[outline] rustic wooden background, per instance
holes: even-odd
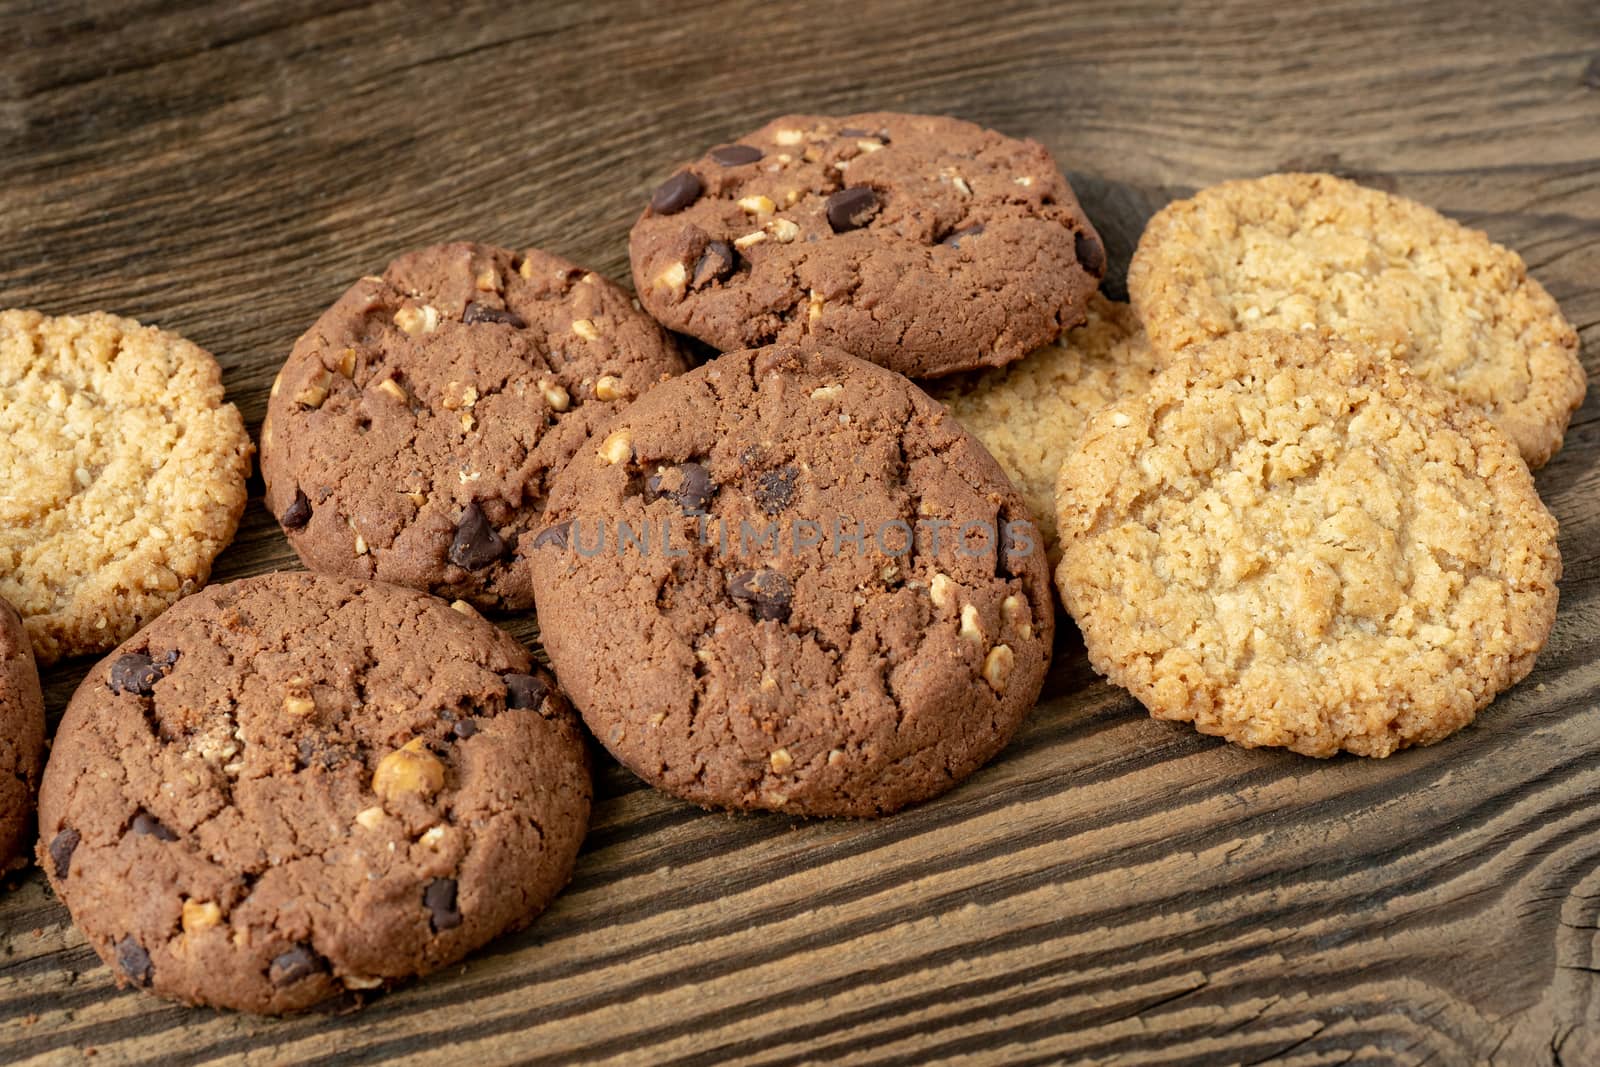
[[[287,1062],[931,1062],[1600,1063],[1600,390],[1594,390],[1539,486],[1561,522],[1566,571],[1558,627],[1535,673],[1453,741],[1377,763],[1238,750],[1152,720],[1092,675],[1069,625],[1045,701],[1004,757],[948,797],[881,823],[824,823],[706,814],[659,796],[607,765],[595,822],[573,886],[532,930],[360,1010],[276,1021],[181,1008],[116,988],[34,871],[0,891],[0,1062]],[[623,280],[626,231],[649,189],[682,159],[788,110],[902,109],[952,113],[1043,141],[1072,176],[1120,271],[1145,217],[1165,200],[1216,180],[1289,167],[1332,169],[1430,202],[1520,250],[1582,331],[1591,374],[1600,362],[1600,5],[1369,1],[1049,4],[888,2],[435,4],[154,0],[98,5],[10,0],[0,14],[0,304],[63,312],[103,308],[179,330],[219,354],[232,396],[257,426],[274,372],[294,339],[350,281],[411,246],[457,237],[542,246]],[[256,490],[236,545],[219,561],[219,579],[294,565]],[[56,715],[85,667],[80,662],[46,679]]]

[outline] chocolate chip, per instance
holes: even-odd
[[[480,729],[475,720],[470,718],[457,720],[452,727],[452,733],[458,740],[465,740],[479,733]]]
[[[152,696],[155,683],[168,674],[177,659],[177,651],[170,651],[158,661],[147,655],[136,653],[125,654],[112,663],[109,674],[109,684],[113,693],[132,692],[140,696],[147,697]]]
[[[537,549],[553,546],[563,549],[567,548],[571,519],[551,526],[538,533],[532,541],[532,548]]]
[[[550,688],[549,682],[540,675],[513,673],[502,676],[507,688],[506,706],[511,709],[535,709],[539,707]]]
[[[952,248],[959,249],[965,239],[978,236],[984,233],[985,228],[981,223],[970,227],[952,232],[944,239],[942,243]]]
[[[512,311],[495,308],[475,302],[467,303],[462,319],[463,324],[492,323],[501,323],[510,325],[518,329],[525,328],[527,324],[523,318]]]
[[[150,985],[153,975],[153,967],[150,955],[143,946],[138,943],[131,934],[123,938],[116,946],[116,956],[118,965],[123,974],[135,984],[142,987]]]
[[[706,246],[696,263],[690,281],[691,288],[702,288],[712,282],[725,279],[733,273],[737,266],[737,253],[731,245],[724,241],[712,240]]]
[[[876,193],[869,187],[850,187],[829,195],[825,203],[826,216],[832,230],[836,233],[851,231],[864,226],[878,210],[879,202]]]
[[[69,875],[71,859],[81,839],[80,831],[72,828],[65,828],[56,834],[48,847],[48,852],[52,862],[56,879],[64,879]]]
[[[284,510],[279,520],[281,525],[286,529],[298,529],[304,527],[310,519],[312,512],[310,501],[304,492],[297,487],[293,500]]]
[[[767,515],[775,515],[789,506],[793,499],[798,470],[791,466],[785,466],[772,471],[762,472],[757,478],[757,483],[754,495],[757,503]]]
[[[480,569],[504,557],[507,550],[507,543],[492,526],[477,501],[468,504],[458,525],[456,533],[448,553],[449,562],[469,570]]]
[[[322,972],[325,968],[322,959],[306,945],[297,945],[273,958],[269,966],[269,980],[275,986],[285,986]]]
[[[430,923],[434,933],[460,926],[463,917],[457,907],[457,899],[458,889],[456,880],[436,878],[430,881],[424,890],[423,902],[430,912]]]
[[[763,152],[756,147],[742,144],[731,144],[713,148],[709,154],[710,158],[719,165],[726,167],[745,165],[756,162],[763,158]]]
[[[685,514],[704,514],[707,505],[718,489],[707,467],[695,461],[687,461],[651,476],[646,484],[652,499],[665,496],[674,500]],[[675,474],[676,488],[664,488],[670,474]]]
[[[750,608],[758,619],[784,621],[789,617],[792,597],[790,583],[781,573],[772,570],[765,569],[735,573],[728,578],[728,592],[733,599]]]
[[[703,191],[703,184],[697,175],[690,171],[681,171],[665,181],[656,189],[650,201],[651,210],[660,215],[671,215],[680,212],[695,202]]]
[[[153,836],[162,841],[177,841],[177,835],[164,825],[153,815],[146,811],[142,810],[133,817],[130,829],[134,834],[144,836]]]
[[[1106,265],[1106,259],[1103,246],[1095,235],[1079,231],[1075,237],[1075,251],[1077,259],[1086,271],[1098,278],[1103,277]]]

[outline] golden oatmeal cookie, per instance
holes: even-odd
[[[1175,362],[1143,393],[1096,414],[1062,469],[1058,490],[1058,526],[1063,556],[1055,578],[1097,670],[1133,693],[1158,718],[1193,722],[1199,730],[1248,746],[1284,746],[1315,757],[1346,751],[1375,757],[1439,740],[1467,723],[1502,690],[1527,675],[1553,624],[1561,565],[1553,520],[1511,442],[1483,417],[1403,366],[1361,345],[1275,331],[1251,331],[1212,343]]]
[[[1086,322],[1018,362],[1005,367],[925,383],[931,394],[986,446],[1024,497],[1046,542],[1052,563],[1059,559],[1055,530],[1055,487],[1059,469],[1090,416],[1108,404],[1146,389],[1161,365],[1130,307],[1096,293],[1089,299]]]
[[[220,369],[210,353],[173,334],[105,313],[51,318],[30,310],[0,311],[0,471],[8,490],[0,496],[0,592],[21,614],[39,662],[112,648],[178,599],[204,584],[215,557],[232,539],[245,503],[252,447],[237,409],[223,399]]]
[[[1329,175],[1290,173],[1224,183],[1167,206],[1150,221],[1129,267],[1128,284],[1132,302],[1155,346],[1173,353],[1236,331],[1263,328],[1330,331],[1404,359],[1420,377],[1451,390],[1482,411],[1515,442],[1530,467],[1542,466],[1559,448],[1569,420],[1586,391],[1577,334],[1547,291],[1528,274],[1520,255],[1418,203]]]

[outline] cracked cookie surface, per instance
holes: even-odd
[[[110,648],[206,581],[215,557],[231,542],[244,507],[253,448],[238,412],[224,397],[220,367],[209,353],[176,335],[105,313],[50,317],[31,311],[0,311],[0,471],[7,489],[0,497],[0,593],[22,616],[39,663]]]
[[[687,368],[676,344],[613,283],[564,260],[533,249],[522,253],[458,242],[424,249],[394,260],[382,276],[361,279],[299,339],[274,386],[261,439],[266,500],[304,564],[319,573],[379,579],[494,608],[525,609],[532,605],[522,534],[537,528],[550,478],[587,439],[596,424],[662,379]]]
[[[42,764],[45,735],[45,718],[40,683],[24,625],[20,617],[10,605],[0,600],[0,871],[26,864],[26,845],[31,841],[35,796]]]
[[[1098,671],[1131,691],[1157,718],[1192,722],[1199,730],[1249,746],[1283,746],[1317,757],[1343,750],[1372,757],[1439,740],[1466,724],[1501,691],[1527,675],[1553,624],[1561,565],[1553,520],[1513,444],[1482,416],[1389,358],[1358,344],[1256,330],[1200,347],[1165,370],[1146,393],[1095,415],[1060,473],[1058,526],[1063,554],[1056,581]]]
[[[1172,353],[1243,329],[1324,330],[1404,359],[1419,376],[1464,398],[1509,435],[1529,465],[1538,468],[1558,450],[1571,415],[1581,403],[1586,385],[1576,332],[1515,252],[1419,203],[1326,174],[1288,173],[1220,184],[1163,208],[1148,224],[1129,267],[1128,284],[1132,302],[1156,347]]]
[[[779,342],[830,345],[911,376],[931,377],[1014,361],[1083,320],[1085,302],[1105,273],[1105,249],[1046,149],[954,118],[889,113],[842,116],[784,115],[734,144],[716,147],[663,182],[630,235],[630,257],[640,302],[662,323],[727,351]]]
[[[1061,464],[1078,438],[1088,418],[1108,404],[1146,389],[1164,360],[1150,346],[1129,305],[1112,302],[1097,293],[1090,297],[1085,323],[1014,364],[969,375],[957,375],[926,384],[931,395],[986,446],[1024,497],[1042,533],[1052,562],[1059,559],[1055,518],[1055,487]]]
[[[184,601],[99,663],[76,692],[60,725],[41,789],[39,862],[86,938],[122,982],[191,1003],[271,1013],[300,1010],[346,990],[372,990],[453,963],[494,936],[530,922],[568,880],[587,823],[591,789],[581,729],[561,694],[516,641],[472,612],[399,587],[283,572],[212,587]]]
[[[1037,698],[1048,665],[1054,621],[1045,556],[1023,503],[990,456],[946,412],[904,378],[833,349],[778,345],[724,356],[652,391],[609,423],[598,445],[581,451],[557,481],[533,561],[543,638],[559,676],[597,737],[630,769],[659,788],[702,805],[817,815],[875,816],[942,793],[1003,748]]]

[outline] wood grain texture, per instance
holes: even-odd
[[[278,1021],[180,1008],[117,989],[33,870],[0,895],[0,1061],[109,1062],[846,1063],[1600,1063],[1600,401],[1594,390],[1539,486],[1561,522],[1566,571],[1556,631],[1534,674],[1452,741],[1376,763],[1239,750],[1153,720],[1093,675],[1068,624],[1044,702],[1003,757],[948,797],[879,823],[817,823],[700,813],[605,765],[596,820],[572,887],[531,930],[364,1008]],[[1525,6],[1475,2],[1042,3],[564,4],[137,1],[110,6],[13,0],[0,15],[0,304],[61,312],[101,308],[174,328],[219,354],[231,394],[258,427],[270,381],[294,339],[348,283],[406,248],[453,237],[542,246],[623,280],[626,231],[649,189],[679,161],[787,110],[901,109],[952,113],[1045,142],[1071,174],[1120,271],[1149,212],[1195,186],[1288,166],[1330,168],[1426,201],[1519,249],[1581,330],[1591,375],[1600,358],[1600,9],[1587,0]],[[240,537],[217,567],[222,579],[293,565],[256,488]],[[57,715],[87,665],[77,662],[45,679]],[[504,620],[531,640],[531,620]]]

